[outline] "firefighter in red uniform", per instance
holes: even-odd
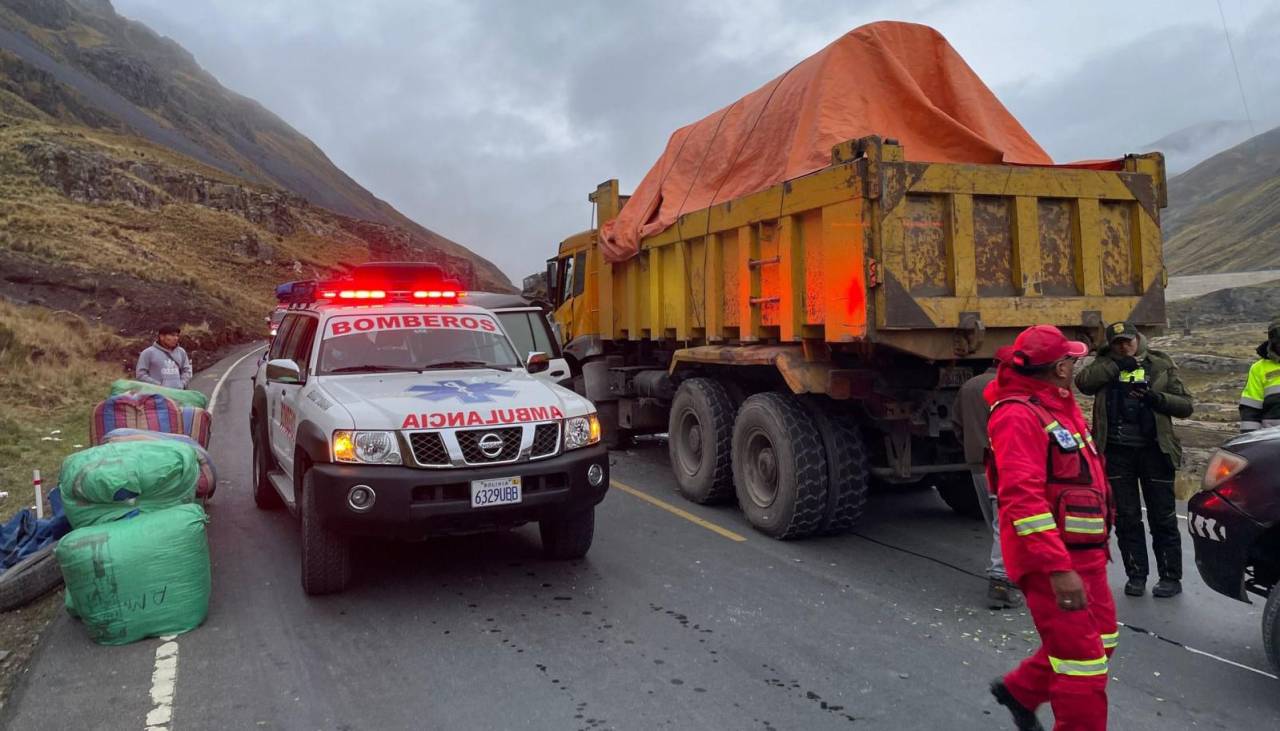
[[[1085,344],[1068,340],[1057,328],[1040,324],[1021,332],[1014,344],[997,354],[1001,362],[996,380],[985,391],[992,408],[989,430],[993,458],[988,468],[989,483],[998,496],[1001,546],[1009,577],[1022,591],[1043,645],[1010,673],[992,683],[991,694],[1010,711],[1018,729],[1042,729],[1034,710],[1049,701],[1058,731],[1106,729],[1108,660],[1118,639],[1115,605],[1107,582],[1106,569],[1113,510],[1104,465],[1070,389],[1076,361],[1089,351]]]

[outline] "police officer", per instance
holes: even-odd
[[[1257,348],[1258,359],[1251,367],[1239,400],[1240,432],[1248,432],[1263,428],[1280,426],[1280,317],[1270,323],[1267,340]]]
[[[1145,592],[1149,566],[1141,509],[1145,501],[1159,578],[1151,594],[1163,599],[1181,593],[1182,557],[1179,528],[1175,508],[1175,474],[1183,453],[1172,424],[1172,417],[1185,418],[1193,414],[1193,401],[1178,377],[1175,364],[1167,354],[1147,348],[1145,339],[1131,322],[1119,322],[1107,327],[1108,343],[1101,347],[1096,358],[1076,376],[1076,385],[1083,394],[1094,396],[1093,425],[1099,445],[1106,457],[1106,468],[1116,506],[1116,529],[1119,547],[1128,579],[1124,589],[1126,595],[1137,597]]]
[[[1057,728],[1085,731],[1106,729],[1108,660],[1118,639],[1114,602],[1106,578],[1107,544],[1111,522],[1109,489],[1101,458],[1070,388],[1076,362],[1089,351],[1085,344],[1068,340],[1055,326],[1037,325],[1022,332],[1011,346],[1001,349],[997,378],[985,392],[992,407],[989,424],[992,458],[987,477],[998,493],[1001,547],[1008,575],[1022,591],[1043,645],[1009,674],[991,683],[991,694],[1009,710],[1018,729],[1041,729],[1034,710],[1047,701],[1052,706]]]

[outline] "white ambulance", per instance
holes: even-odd
[[[253,446],[253,491],[256,504],[265,510],[285,505],[301,519],[301,583],[308,594],[342,591],[351,577],[349,538],[362,535],[419,539],[434,535],[502,529],[537,521],[545,555],[558,559],[579,558],[589,550],[594,532],[594,507],[603,499],[609,484],[609,464],[594,406],[582,396],[537,376],[551,366],[547,352],[518,353],[497,317],[487,309],[458,303],[460,293],[424,283],[406,290],[381,289],[367,282],[349,281],[298,288],[254,380],[250,427]]]

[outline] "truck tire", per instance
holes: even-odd
[[[592,545],[594,533],[595,513],[594,507],[538,522],[544,557],[554,560],[567,560],[580,558],[586,555]]]
[[[1262,619],[1263,641],[1266,653],[1273,667],[1280,670],[1280,581],[1271,587],[1265,606]]]
[[[935,480],[935,487],[942,500],[956,513],[965,517],[976,519],[983,519],[983,514],[973,482],[971,475],[966,472],[962,472],[939,474]]]
[[[692,378],[681,383],[674,397],[669,414],[668,437],[669,460],[681,495],[692,502],[700,504],[713,504],[731,501],[734,494],[731,452],[736,408],[723,385],[709,378]]]
[[[340,592],[348,585],[350,577],[350,546],[348,537],[327,529],[320,523],[317,508],[317,497],[312,472],[304,472],[301,505],[301,580],[304,591],[309,595],[316,595]]]
[[[849,416],[834,412],[829,405],[817,399],[805,399],[805,404],[815,423],[822,438],[828,469],[826,512],[816,533],[823,535],[837,535],[851,530],[864,511],[870,487],[870,468],[860,427]]]
[[[38,550],[0,574],[0,611],[9,611],[26,605],[46,594],[62,584],[63,579],[54,553],[56,542]]]
[[[749,397],[738,411],[733,434],[732,449],[733,474],[739,505],[753,527],[771,537],[782,540],[807,537],[819,529],[827,512],[827,492],[828,470],[822,438],[810,415],[792,394],[761,393]]]
[[[261,427],[255,427],[252,445],[253,472],[252,477],[253,496],[255,504],[260,510],[275,510],[281,507],[283,502],[280,496],[272,484],[268,476],[270,465],[269,446],[261,432]]]

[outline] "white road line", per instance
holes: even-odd
[[[155,666],[152,679],[151,696],[153,708],[146,716],[146,731],[169,731],[172,723],[172,709],[175,692],[179,647],[177,642],[170,636],[161,639],[167,640],[157,648],[155,656]]]
[[[211,394],[209,401],[208,410],[212,412],[216,404],[219,395],[224,383],[232,371],[249,356],[267,347],[265,344],[247,352],[234,362],[222,375],[217,382]]]

